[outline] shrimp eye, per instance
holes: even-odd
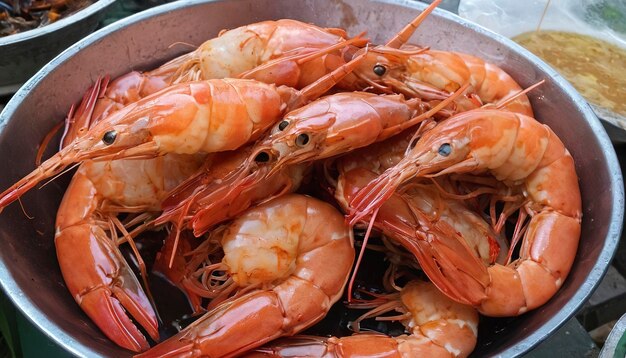
[[[376,75],[381,76],[382,76],[386,73],[386,69],[387,70],[385,66],[377,64],[373,67],[373,71]]]
[[[289,125],[289,121],[285,120],[284,120],[279,123],[278,128],[281,132],[282,131]]]
[[[110,145],[113,144],[117,136],[117,132],[114,130],[109,130],[111,131],[107,131],[103,136],[102,140],[106,145]]]
[[[438,152],[440,155],[446,157],[450,155],[452,151],[452,148],[450,144],[448,143],[444,143],[439,147]]]
[[[270,158],[269,154],[267,152],[261,151],[263,152],[258,153],[254,160],[257,162],[262,163],[268,162]]]
[[[306,145],[309,141],[309,137],[308,134],[304,133],[301,133],[303,134],[298,135],[295,141],[295,144],[298,146],[302,147]]]

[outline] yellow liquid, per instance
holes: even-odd
[[[512,39],[544,60],[552,66],[564,77],[590,102],[626,116],[626,50],[601,40],[588,36],[566,32],[552,31],[539,31],[521,34]]]

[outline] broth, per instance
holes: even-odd
[[[619,114],[626,115],[626,50],[601,40],[589,36],[572,33],[556,31],[538,31],[521,34],[512,39],[544,60],[552,66],[571,83],[591,103],[607,108]]]

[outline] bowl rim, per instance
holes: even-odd
[[[614,255],[621,235],[624,215],[624,187],[621,170],[615,150],[603,126],[587,102],[561,75],[532,53],[511,40],[450,12],[440,9],[435,9],[434,14],[447,20],[455,22],[470,30],[493,39],[508,47],[526,58],[552,77],[582,114],[596,136],[597,141],[605,156],[610,177],[610,187],[606,189],[612,193],[612,211],[610,217],[610,224],[600,253],[589,274],[568,302],[558,310],[556,314],[537,329],[515,345],[501,352],[499,356],[503,357],[520,356],[541,343],[566,323],[585,304],[600,282],[607,270]],[[42,80],[48,73],[69,60],[82,49],[96,43],[112,33],[150,18],[187,7],[219,2],[224,2],[232,0],[181,0],[151,8],[117,21],[87,36],[68,48],[48,63],[21,87],[8,103],[0,115],[0,133],[4,129],[21,102]],[[36,326],[57,344],[75,356],[86,356],[95,354],[91,348],[77,341],[58,327],[25,295],[11,275],[4,261],[0,261],[0,285],[14,305]],[[406,0],[371,0],[371,1],[396,5],[417,11],[423,10],[428,4]],[[16,302],[16,297],[22,298]]]
[[[34,39],[40,36],[48,34],[67,26],[75,22],[79,22],[96,13],[104,9],[116,1],[117,0],[99,0],[94,3],[78,11],[51,24],[10,35],[6,36],[0,37],[0,46],[11,45],[20,45],[20,43]]]

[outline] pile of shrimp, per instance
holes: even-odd
[[[503,69],[468,54],[430,49],[406,43],[440,1],[436,1],[384,45],[371,44],[363,33],[352,38],[342,29],[320,27],[293,20],[265,21],[222,32],[216,38],[150,72],[132,72],[113,80],[101,77],[66,118],[60,151],[0,195],[2,209],[43,180],[77,167],[57,213],[55,236],[56,252],[65,283],[81,309],[111,341],[142,356],[281,356],[292,357],[403,356],[467,357],[476,346],[479,315],[502,317],[521,315],[546,303],[562,285],[573,263],[580,235],[581,199],[573,159],[555,132],[535,118],[526,93]],[[148,274],[159,274],[186,296],[192,323],[166,339]],[[353,335],[340,337],[297,335],[323,319],[334,304],[362,314],[348,325]],[[388,267],[375,287],[355,283],[355,273],[364,266]],[[144,262],[138,242],[149,232],[162,233],[157,256]],[[360,328],[368,320],[400,322],[403,334],[392,336]],[[366,250],[384,254],[380,262],[367,261]],[[131,252],[138,275],[124,258],[121,248]]]

